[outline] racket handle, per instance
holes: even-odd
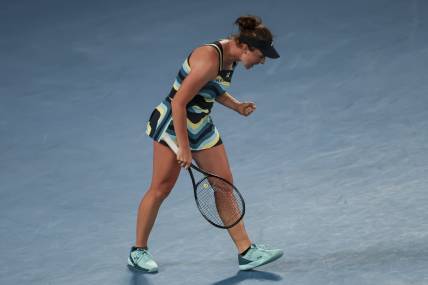
[[[176,143],[174,142],[170,136],[170,135],[165,132],[162,136],[161,139],[165,141],[170,148],[177,154],[178,150],[178,147]]]

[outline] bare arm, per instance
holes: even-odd
[[[242,103],[239,101],[231,95],[228,93],[226,92],[220,96],[219,95],[216,99],[216,101],[225,106],[237,112],[238,112],[239,103],[240,104]]]
[[[177,155],[177,159],[181,166],[188,168],[190,165],[192,159],[189,144],[187,128],[187,115],[186,106],[205,84],[216,77],[218,70],[218,56],[215,50],[209,47],[200,47],[194,51],[190,59],[191,70],[180,86],[172,101],[172,114],[176,136],[179,148]]]
[[[227,92],[216,98],[216,101],[225,106],[237,112],[242,115],[247,116],[254,112],[256,108],[256,104],[253,102],[241,102],[235,98],[230,94]]]

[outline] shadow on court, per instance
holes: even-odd
[[[269,281],[279,281],[283,279],[280,275],[272,273],[251,270],[249,271],[238,271],[235,275],[211,284],[214,285],[228,285],[237,284],[243,281],[248,280]]]
[[[129,285],[147,285],[151,284],[146,278],[144,273],[136,272],[132,272],[132,275],[129,282]]]

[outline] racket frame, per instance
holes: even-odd
[[[245,214],[245,203],[243,197],[237,188],[230,182],[223,178],[212,173],[206,171],[193,164],[193,161],[188,169],[187,169],[191,178],[193,188],[194,192],[194,198],[197,205],[198,209],[201,214],[209,223],[218,228],[227,229],[231,228],[237,224],[241,221]],[[209,177],[213,177],[219,179],[223,181],[232,187],[239,197],[242,202],[242,213],[240,217],[232,225],[222,226],[215,223],[208,218],[201,209],[200,203],[199,203],[197,195],[197,188],[200,183]],[[170,135],[165,132],[164,133],[161,138],[161,139],[165,141],[172,150],[176,155],[178,151],[178,145],[173,141]],[[206,176],[202,179],[200,179],[197,183],[193,173],[192,168]]]

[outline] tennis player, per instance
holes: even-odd
[[[181,168],[189,168],[193,158],[200,168],[224,178],[233,184],[233,179],[226,152],[219,133],[212,120],[210,114],[214,102],[218,102],[244,116],[248,116],[256,110],[256,104],[252,102],[240,102],[225,90],[230,84],[235,68],[239,62],[247,69],[251,69],[254,65],[264,64],[266,58],[278,58],[279,56],[272,43],[273,37],[269,29],[263,25],[261,19],[255,16],[241,16],[234,22],[239,28],[239,33],[218,41],[200,46],[193,50],[183,63],[169,94],[153,111],[147,124],[146,132],[153,140],[153,171],[151,184],[140,203],[138,211],[136,233],[136,243],[131,249],[128,260],[128,266],[133,269],[149,272],[157,272],[158,266],[147,247],[149,235],[154,224],[159,208],[174,186],[179,175]],[[252,243],[245,229],[243,221],[228,230],[238,252],[239,270],[248,270],[271,262],[281,257],[284,253],[279,249],[274,249]],[[164,132],[168,133],[179,146],[178,153],[174,153],[161,139]]]

